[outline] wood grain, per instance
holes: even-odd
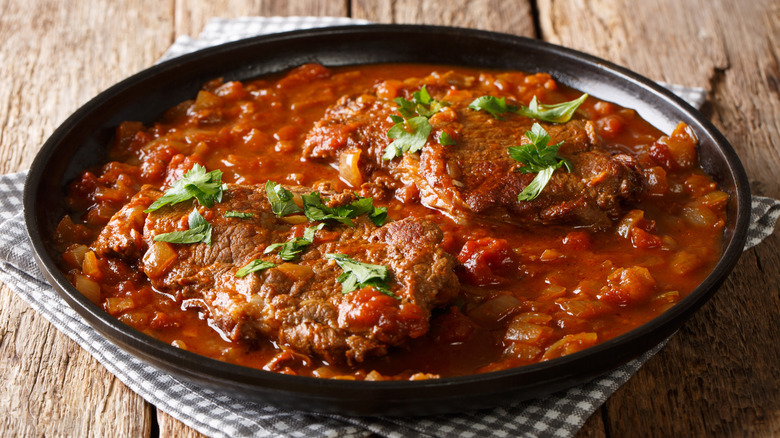
[[[743,2],[711,1],[662,2],[588,1],[539,1],[541,27],[543,38],[609,59],[655,79],[707,88],[711,102],[705,110],[734,146],[748,171],[754,193],[776,197],[780,194],[776,170],[780,164],[780,98],[778,64],[780,4],[770,1]],[[732,275],[714,298],[675,336],[666,348],[649,362],[606,403],[607,436],[777,436],[780,432],[780,355],[777,336],[780,319],[778,232],[758,247],[745,254]],[[580,20],[585,15],[594,19]]]
[[[434,1],[404,0],[391,1],[375,0],[352,0],[352,17],[380,23],[443,25],[497,31],[531,37],[535,34],[530,1],[471,0]]]
[[[167,414],[161,410],[157,410],[157,418],[159,429],[159,437],[186,438],[205,438],[206,436],[193,429]]]
[[[684,3],[671,1],[594,0],[585,2],[576,0],[539,0],[538,4],[541,36],[547,41],[596,55],[636,71],[652,79],[689,86],[708,87],[714,71],[728,67],[728,60],[723,42],[723,29],[717,26],[715,15],[724,11],[706,0],[692,0]]]
[[[3,287],[0,297],[0,365],[0,383],[4,389],[0,393],[0,436],[148,436],[151,429],[151,408],[138,396],[123,385],[87,353],[49,324],[7,289]]]
[[[198,35],[210,18],[217,17],[228,18],[246,16],[333,16],[340,17],[347,16],[348,6],[348,0],[302,0],[288,1],[266,0],[234,0],[212,1],[184,0],[175,0],[174,14],[176,23],[175,28],[175,36],[186,35],[194,37]]]
[[[106,87],[152,63],[170,43],[171,16],[157,13],[159,1],[103,1],[64,3],[57,1],[9,1],[0,2],[0,75],[3,79],[0,88],[0,172],[14,172],[28,167],[41,144],[59,123],[82,104]],[[0,394],[0,436],[150,436],[152,415],[150,406],[111,375],[87,353],[54,328],[5,287],[0,290]]]
[[[67,6],[57,1],[40,1],[9,0],[0,2],[0,37],[3,43],[0,47],[0,73],[4,83],[0,90],[0,146],[0,171],[6,173],[28,168],[39,147],[52,131],[72,112],[94,95],[123,78],[151,64],[170,43],[171,18],[143,11],[159,10],[157,1],[98,1]]]

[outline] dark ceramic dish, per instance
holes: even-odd
[[[464,29],[422,26],[370,25],[307,30],[254,38],[202,51],[157,65],[114,85],[79,109],[52,134],[34,161],[27,180],[24,196],[25,221],[39,266],[60,295],[100,333],[135,356],[180,377],[229,394],[302,410],[358,415],[379,414],[387,415],[443,413],[505,404],[542,395],[582,383],[640,355],[671,334],[713,294],[729,274],[742,252],[749,220],[750,194],[746,175],[736,153],[723,136],[701,114],[674,95],[645,78],[600,59],[546,43],[508,35]],[[700,142],[700,161],[730,198],[723,256],[713,272],[686,298],[659,317],[623,335],[583,351],[543,363],[497,372],[436,380],[405,382],[368,382],[331,380],[283,375],[227,364],[172,347],[120,323],[80,294],[57,269],[50,239],[57,222],[65,213],[63,198],[66,185],[82,170],[101,162],[115,127],[123,120],[153,121],[171,106],[195,96],[202,84],[221,75],[227,80],[243,80],[277,72],[308,62],[317,62],[330,66],[394,62],[418,62],[474,66],[551,73],[558,81],[604,100],[637,110],[642,117],[667,134],[682,120],[694,130]]]

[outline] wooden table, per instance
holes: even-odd
[[[780,198],[780,11],[780,2],[773,0],[738,1],[676,0],[638,2],[629,0],[514,0],[366,0],[212,1],[180,0],[93,0],[89,2],[65,2],[54,0],[3,0],[0,4],[0,148],[0,170],[5,173],[27,169],[41,144],[69,114],[104,88],[152,64],[179,35],[197,35],[210,17],[253,15],[315,15],[348,16],[386,23],[425,23],[480,28],[539,38],[606,58],[656,80],[707,88],[710,102],[703,110],[735,146],[748,172],[754,194]],[[776,232],[760,246],[747,252],[720,291],[670,342],[588,420],[580,436],[780,436],[780,233]],[[142,400],[4,286],[0,299],[0,436],[195,436],[199,434]]]

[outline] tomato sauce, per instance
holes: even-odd
[[[462,226],[439,212],[405,200],[403,195],[376,204],[388,207],[390,218],[425,217],[436,222],[445,233],[444,248],[458,260],[456,271],[461,283],[460,297],[449,306],[434,312],[429,333],[381,356],[352,366],[329,364],[284,349],[270,341],[256,345],[240,345],[222,338],[197,311],[184,310],[171,297],[153,289],[139,267],[116,258],[96,256],[91,245],[111,217],[145,184],[166,188],[195,163],[223,171],[223,182],[260,185],[269,180],[284,184],[310,186],[328,180],[338,189],[350,188],[332,165],[300,157],[304,137],[329,106],[345,95],[354,95],[390,80],[425,77],[434,71],[449,71],[475,76],[492,90],[510,88],[518,101],[528,104],[532,96],[547,104],[577,99],[582,93],[558,84],[550,75],[478,70],[460,67],[420,65],[380,65],[326,69],[317,65],[306,65],[280,75],[240,83],[215,80],[207,83],[194,99],[173,107],[158,121],[148,127],[133,121],[119,125],[106,165],[84,171],[71,185],[67,200],[72,212],[61,221],[55,237],[62,255],[61,267],[78,290],[124,323],[172,345],[224,361],[272,371],[315,376],[362,379],[413,378],[470,374],[526,365],[569,354],[618,336],[656,317],[690,293],[714,267],[720,255],[727,197],[697,165],[695,138],[683,124],[666,136],[640,118],[635,111],[589,97],[578,111],[594,122],[609,152],[633,154],[643,167],[648,189],[641,202],[625,206],[623,216],[608,230],[555,226],[476,223]]]

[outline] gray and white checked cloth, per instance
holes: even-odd
[[[130,388],[149,402],[200,432],[213,437],[361,437],[373,434],[385,437],[421,436],[426,437],[506,437],[527,436],[568,437],[576,433],[591,414],[649,358],[663,347],[664,343],[615,370],[582,385],[543,398],[471,413],[413,418],[357,417],[312,414],[280,409],[260,402],[248,402],[187,383],[138,360],[103,338],[63,301],[46,281],[34,261],[26,234],[22,208],[22,195],[26,172],[0,176],[0,280],[57,328],[80,345]],[[246,17],[232,20],[214,19],[205,28],[199,39],[182,37],[163,55],[163,60],[216,44],[262,34],[298,29],[347,24],[364,24],[368,22],[343,18],[303,17]],[[780,212],[780,201],[754,196],[752,205],[751,224],[746,250],[757,244],[772,233]],[[673,91],[678,92],[698,108],[704,101],[703,90],[674,87]]]

